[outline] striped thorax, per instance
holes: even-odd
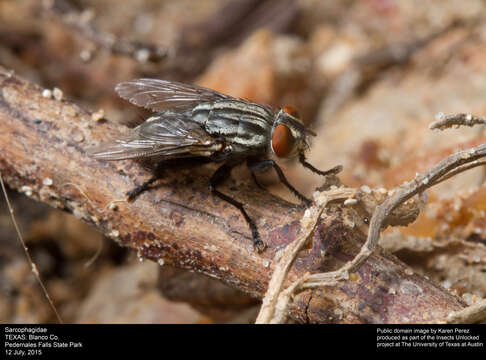
[[[192,118],[204,128],[207,133],[213,136],[219,136],[226,141],[232,144],[236,152],[264,152],[268,144],[268,140],[270,136],[274,115],[272,110],[264,106],[235,99],[236,100],[225,100],[197,105],[192,112]]]

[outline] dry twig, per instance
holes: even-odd
[[[473,166],[479,164],[479,160],[486,157],[486,143],[474,148],[458,152],[441,161],[426,172],[415,177],[412,181],[404,183],[395,190],[395,194],[388,198],[381,204],[377,206],[370,223],[370,227],[367,240],[357,256],[338,271],[311,275],[308,280],[303,286],[308,287],[320,286],[333,284],[337,281],[349,278],[349,274],[356,271],[367,260],[370,255],[376,248],[378,241],[380,232],[386,219],[393,210],[406,201],[415,195],[423,192],[432,186],[448,178],[451,173],[458,174],[457,168],[462,171],[467,170],[469,165]]]
[[[163,47],[145,42],[123,39],[100,29],[93,23],[94,13],[89,9],[79,10],[70,0],[43,0],[43,6],[47,13],[62,23],[67,28],[100,47],[112,53],[130,57],[142,63],[148,62],[157,63],[164,62],[164,69],[172,73],[176,72],[186,77],[191,77],[200,72],[209,62],[212,57],[213,50],[224,45],[234,45],[243,40],[258,28],[264,27],[276,32],[286,31],[298,15],[299,6],[292,0],[233,0],[226,3],[210,17],[198,23],[184,27],[177,31],[180,35],[175,44],[168,47]]]
[[[14,211],[8,197],[6,188],[4,183],[3,178],[0,171],[0,186],[4,195],[11,218],[12,222],[14,226],[19,240],[22,245],[24,252],[29,263],[32,271],[38,283],[41,288],[43,293],[47,300],[57,319],[58,323],[63,323],[62,319],[44,284],[39,273],[38,269],[36,265],[33,261],[28,248],[24,240],[22,235],[18,224],[15,218]]]
[[[445,322],[451,324],[467,324],[474,323],[486,320],[486,299],[483,299],[477,303],[470,306],[460,311],[454,312],[448,315]]]

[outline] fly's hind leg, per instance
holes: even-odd
[[[146,191],[151,189],[151,185],[157,180],[163,178],[166,170],[174,170],[189,169],[197,167],[209,162],[210,160],[206,158],[200,157],[195,157],[193,158],[175,159],[171,159],[159,162],[157,164],[152,170],[153,174],[151,178],[126,193],[127,199],[128,201],[132,201],[138,196],[142,193]]]
[[[151,185],[157,180],[162,177],[163,177],[163,170],[161,164],[157,164],[156,168],[153,171],[153,175],[146,181],[126,193],[127,199],[128,201],[132,201],[142,193],[150,189]]]
[[[126,193],[127,199],[128,201],[132,201],[143,192],[150,189],[150,187],[156,180],[160,178],[161,177],[157,175],[153,175],[150,179],[139,185],[134,188]]]
[[[216,187],[226,180],[231,175],[231,171],[234,166],[229,164],[224,164],[216,170],[216,171],[212,176],[209,182],[209,190],[215,195],[239,209],[246,221],[252,233],[252,237],[254,245],[260,253],[265,249],[265,245],[260,238],[257,227],[253,221],[249,216],[245,210],[243,204],[217,190]]]

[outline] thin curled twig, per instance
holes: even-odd
[[[40,286],[47,300],[57,319],[58,323],[62,324],[63,322],[61,317],[42,280],[36,265],[33,260],[31,256],[28,248],[24,240],[17,222],[14,215],[14,211],[7,194],[6,188],[1,173],[0,174],[0,186],[4,195],[11,218],[12,222],[14,226],[19,240],[22,245],[27,259],[31,267],[32,272]]]
[[[482,321],[486,319],[486,299],[483,299],[477,303],[470,306],[461,310],[452,313],[446,318],[445,323],[453,324],[466,323],[473,323]]]
[[[309,288],[334,284],[338,281],[349,278],[349,273],[357,271],[376,249],[380,233],[386,219],[394,209],[415,195],[423,192],[427,189],[453,176],[477,166],[484,165],[486,161],[481,159],[486,157],[486,144],[482,144],[476,147],[458,152],[447,157],[434,166],[428,171],[415,177],[412,181],[406,182],[396,189],[394,194],[377,207],[372,217],[367,240],[356,257],[337,271],[310,275],[304,283],[301,288]],[[450,115],[431,125],[430,128],[443,129],[455,125],[472,126],[476,124],[484,124],[486,119],[466,114]],[[446,321],[459,321],[483,316],[485,304],[473,305],[473,307],[465,309]],[[462,316],[463,312],[468,316]]]
[[[355,189],[336,189],[323,192],[318,198],[315,206],[309,208],[301,221],[302,229],[307,229],[297,239],[286,247],[281,258],[276,265],[269,284],[268,289],[263,300],[261,309],[255,323],[259,324],[272,323],[280,323],[285,321],[286,308],[290,297],[308,276],[307,274],[297,280],[284,291],[282,289],[289,270],[298,253],[311,236],[327,204],[331,201],[348,198],[354,195]]]
[[[444,130],[453,126],[469,126],[471,127],[480,124],[486,124],[486,117],[480,117],[469,114],[464,113],[448,115],[444,115],[443,113],[436,114],[437,120],[429,125],[429,129],[435,129]]]
[[[372,217],[367,240],[356,257],[345,265],[340,269],[336,271],[311,275],[307,281],[303,284],[304,288],[335,284],[338,281],[348,278],[350,273],[357,271],[362,264],[366,261],[376,248],[379,238],[380,232],[386,219],[394,209],[415,195],[424,192],[425,190],[450,177],[451,174],[459,174],[458,169],[464,171],[468,169],[473,165],[477,165],[479,160],[486,157],[486,144],[482,144],[477,147],[461,151],[451,155],[441,161],[426,172],[418,175],[411,182],[406,182],[397,188],[392,196],[386,199],[382,204],[378,205]]]

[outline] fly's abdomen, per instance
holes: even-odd
[[[227,142],[236,145],[237,148],[245,148],[249,150],[261,151],[267,147],[271,130],[274,114],[270,109],[257,104],[236,100],[225,100],[212,103],[201,104],[195,107],[192,113],[193,120],[201,124],[207,133],[213,136],[220,136]]]

